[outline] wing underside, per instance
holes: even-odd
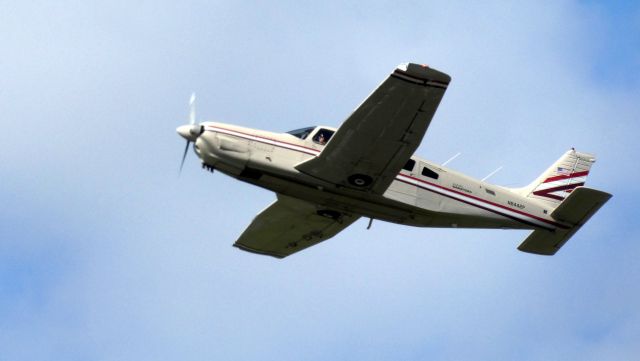
[[[295,166],[299,171],[315,177],[338,185],[381,194],[386,190],[402,167],[419,145],[441,100],[450,81],[449,76],[436,70],[416,64],[406,64],[399,67],[347,118],[337,131],[319,156]]]
[[[246,251],[281,258],[288,256],[332,237],[357,220],[359,216],[340,212],[320,207],[305,201],[281,195],[278,195],[278,199],[254,218],[252,222],[235,243],[234,246]]]

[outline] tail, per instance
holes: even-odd
[[[552,255],[556,253],[611,197],[612,195],[598,190],[583,187],[591,167],[595,161],[595,157],[590,154],[577,152],[573,149],[566,153],[540,176],[528,186],[514,191],[534,199],[544,202],[553,210],[550,217],[568,226],[551,231],[540,229],[534,230],[517,249],[525,252],[546,255]]]
[[[578,152],[572,149],[567,152],[533,182],[524,188],[516,189],[514,191],[527,197],[535,199],[547,203],[550,208],[555,208],[576,188],[584,185],[591,167],[595,161],[595,156],[591,154]]]

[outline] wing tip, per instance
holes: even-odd
[[[537,248],[526,245],[524,243],[520,245],[516,248],[522,252],[532,254],[543,256],[552,256],[556,254],[559,249],[560,248]]]
[[[405,75],[425,81],[435,81],[433,82],[441,83],[446,86],[450,83],[451,79],[449,75],[432,68],[426,65],[413,63],[402,63],[396,68],[395,72],[400,72]]]
[[[278,259],[282,259],[286,257],[288,255],[279,254],[279,253],[260,250],[250,247],[247,246],[237,242],[233,244],[233,246],[241,250],[252,253],[262,255],[270,256]]]

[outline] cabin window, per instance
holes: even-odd
[[[315,128],[316,127],[306,127],[287,132],[287,133],[304,140]]]
[[[422,171],[422,175],[430,178],[437,179],[439,178],[439,174],[433,171],[426,167],[423,167]]]
[[[313,138],[313,141],[318,144],[323,145],[327,143],[334,133],[334,131],[322,128],[317,132]]]
[[[409,171],[413,171],[416,161],[412,159],[409,159],[404,166],[403,169]]]
[[[495,196],[496,194],[493,190],[487,189],[485,188],[486,193],[490,194],[491,195]]]

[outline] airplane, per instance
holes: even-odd
[[[517,247],[520,251],[542,255],[553,255],[611,198],[611,194],[583,186],[595,159],[593,155],[570,149],[529,185],[519,188],[511,188],[490,184],[413,155],[420,143],[451,80],[450,76],[425,65],[402,63],[347,117],[338,129],[328,126],[312,126],[281,133],[267,131],[210,121],[195,123],[195,94],[190,99],[190,123],[177,128],[177,133],[187,141],[180,167],[181,171],[191,142],[203,168],[211,172],[215,170],[241,181],[276,192],[277,200],[257,215],[233,245],[248,252],[283,258],[331,238],[362,217],[369,218],[369,228],[374,219],[410,226],[425,227],[508,229],[531,229],[531,234]]]

